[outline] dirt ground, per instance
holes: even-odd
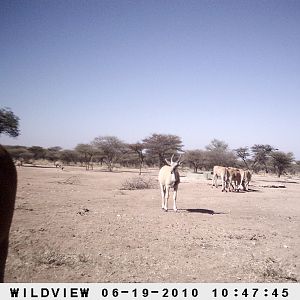
[[[17,169],[19,181],[15,214],[11,230],[10,247],[6,273],[6,282],[300,282],[300,177],[281,177],[254,175],[249,192],[231,193],[222,193],[220,188],[211,188],[211,180],[207,180],[203,175],[181,170],[181,183],[179,187],[177,205],[179,210],[176,214],[171,210],[173,205],[170,197],[168,213],[162,211],[157,179],[158,170],[150,169],[144,170],[142,177],[153,181],[157,187],[143,190],[121,190],[123,182],[138,176],[138,171],[130,169],[119,169],[111,173],[99,168],[89,171],[79,167],[68,167],[64,170],[49,168],[22,167]]]

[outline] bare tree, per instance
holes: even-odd
[[[141,175],[141,171],[145,156],[144,152],[145,150],[145,145],[144,143],[136,142],[138,143],[128,144],[129,149],[130,149],[138,155],[139,163],[139,175]]]
[[[165,158],[172,155],[173,153],[182,152],[183,145],[180,137],[176,136],[177,135],[165,134],[153,134],[153,135],[143,140],[144,145],[147,152],[150,156],[155,156],[158,158],[159,166],[161,167],[166,164],[165,163]]]
[[[102,154],[104,158],[104,162],[108,167],[110,172],[112,171],[115,163],[121,158],[124,153],[126,153],[126,145],[120,140],[117,137],[113,136],[100,136],[95,138],[92,144]]]

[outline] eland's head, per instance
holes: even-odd
[[[167,164],[171,167],[171,173],[173,173],[173,172],[176,168],[182,164],[182,161],[180,160],[181,158],[181,154],[178,159],[179,160],[173,161],[174,155],[175,154],[173,154],[170,161],[169,162],[166,158],[165,160]]]

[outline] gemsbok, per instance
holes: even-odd
[[[4,275],[6,259],[7,259],[9,238],[9,233],[13,215],[16,195],[17,181],[17,174],[16,169],[14,163],[9,154],[0,144],[0,282],[4,282]]]
[[[181,155],[177,161],[173,161],[174,153],[171,158],[171,162],[166,159],[164,160],[169,164],[164,166],[160,169],[158,178],[159,180],[161,190],[162,204],[162,209],[166,211],[168,211],[168,200],[170,191],[170,187],[174,189],[173,198],[173,209],[176,213],[177,209],[176,202],[178,186],[180,182],[180,176],[178,171],[178,167],[180,166],[182,162],[180,161]]]

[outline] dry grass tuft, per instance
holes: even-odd
[[[151,189],[156,188],[157,184],[157,182],[152,178],[150,177],[138,176],[126,180],[123,182],[121,187],[120,190],[136,190]]]
[[[77,265],[79,264],[77,263],[87,263],[90,259],[87,255],[83,254],[66,254],[58,252],[54,250],[46,250],[46,251],[38,253],[34,259],[34,260],[37,265],[43,265],[62,266],[66,266],[73,267]]]
[[[60,184],[78,185],[80,185],[80,182],[81,184],[79,177],[77,176],[72,176],[62,181],[57,182]]]

